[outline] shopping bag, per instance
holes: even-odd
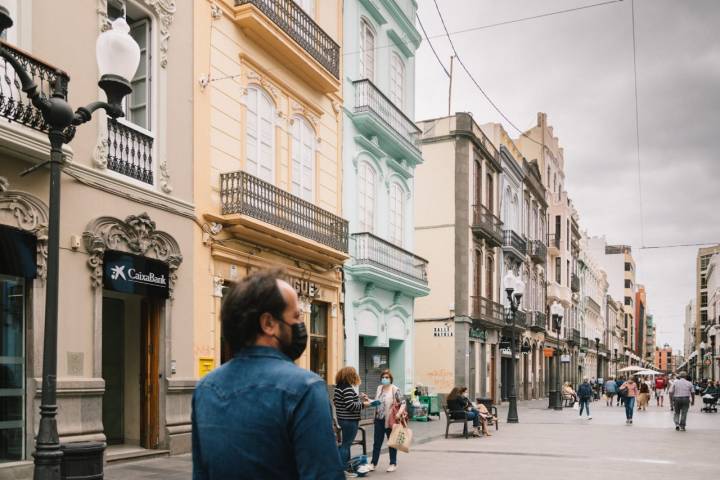
[[[412,437],[412,430],[406,426],[400,423],[398,423],[393,426],[388,445],[390,447],[406,453],[409,453]]]

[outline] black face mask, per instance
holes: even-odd
[[[307,346],[307,341],[308,337],[306,328],[304,323],[300,322],[301,323],[288,324],[282,320],[279,321],[283,323],[291,328],[291,340],[289,345],[285,345],[280,338],[276,337],[280,344],[280,350],[294,361],[298,359],[303,353]]]

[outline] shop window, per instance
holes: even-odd
[[[310,328],[310,370],[314,372],[327,382],[328,378],[328,309],[326,303],[314,302],[311,305]]]
[[[24,332],[25,328],[24,313],[25,290],[24,279],[0,275],[0,462],[17,461],[24,459],[25,419],[25,353],[24,349],[25,337]]]

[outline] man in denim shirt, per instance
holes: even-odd
[[[283,272],[275,270],[256,273],[246,278],[230,292],[223,303],[221,317],[223,338],[235,354],[233,359],[207,375],[199,383],[193,396],[192,429],[193,480],[266,479],[345,479],[332,426],[332,419],[326,385],[318,375],[297,366],[292,362],[304,352],[307,342],[307,335],[294,289],[281,278]]]

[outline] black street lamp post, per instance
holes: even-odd
[[[47,164],[50,170],[47,270],[41,401],[39,426],[34,455],[34,480],[56,480],[61,478],[61,462],[63,454],[60,446],[56,418],[57,408],[56,399],[58,308],[60,210],[61,170],[64,162],[62,146],[74,137],[75,127],[89,121],[96,110],[104,109],[111,118],[123,117],[122,99],[132,91],[130,82],[139,63],[140,55],[139,47],[129,35],[129,27],[123,18],[113,22],[112,29],[102,33],[98,39],[96,49],[101,77],[98,84],[106,93],[107,102],[94,102],[73,112],[67,101],[68,75],[61,71],[57,71],[50,98],[42,95],[32,78],[10,50],[0,44],[0,55],[14,70],[20,80],[22,90],[40,112],[47,126],[50,145],[50,159],[25,171],[21,175],[30,173]],[[0,4],[0,35],[14,24],[7,9]]]
[[[557,410],[562,410],[561,392],[560,385],[560,370],[559,365],[561,360],[560,353],[560,334],[564,312],[563,306],[556,301],[555,300],[550,308],[553,328],[556,330],[557,338],[557,346],[555,350],[555,378],[550,390],[550,408]]]
[[[596,346],[596,359],[597,363],[596,370],[596,383],[597,381],[598,383],[601,376],[600,351],[599,353],[600,347],[600,338],[595,338]]]
[[[510,307],[511,327],[511,366],[509,392],[509,405],[507,423],[519,423],[517,408],[516,379],[515,380],[516,364],[516,333],[515,329],[517,312],[524,292],[525,285],[521,278],[509,270],[505,276],[504,280],[505,288]]]

